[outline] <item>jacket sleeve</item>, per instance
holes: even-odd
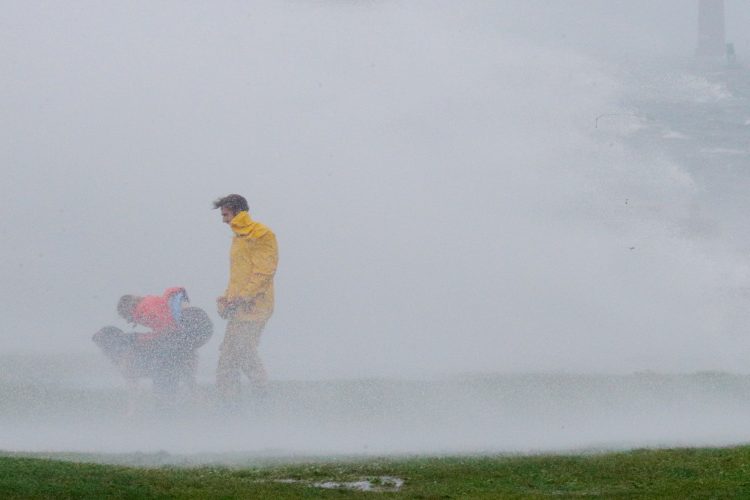
[[[174,287],[166,290],[164,296],[166,298],[168,306],[174,320],[179,321],[182,315],[182,307],[183,301],[189,301],[186,291],[183,287]]]
[[[278,252],[276,238],[272,232],[268,232],[257,240],[253,249],[249,254],[250,266],[252,270],[244,283],[239,295],[251,300],[261,293],[265,292],[270,286],[277,268],[278,258]]]

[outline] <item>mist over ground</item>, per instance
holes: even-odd
[[[261,352],[273,381],[367,378],[430,379],[468,373],[690,373],[709,370],[747,374],[750,340],[747,336],[750,232],[744,227],[750,123],[746,62],[750,54],[750,5],[727,0],[727,39],[735,44],[740,66],[731,70],[695,66],[697,3],[683,1],[510,1],[498,2],[270,2],[197,4],[177,2],[106,4],[8,3],[1,21],[0,159],[3,166],[0,200],[1,341],[4,354],[71,361],[98,357],[90,335],[104,324],[117,324],[115,305],[121,293],[157,294],[170,285],[186,286],[193,303],[211,313],[218,333],[201,351],[201,381],[210,383],[224,324],[215,313],[214,300],[226,287],[230,233],[211,206],[211,200],[234,191],[248,197],[251,214],[277,232],[280,249],[276,311],[264,334]],[[118,382],[97,368],[80,387]],[[429,449],[472,449],[471,439],[460,443],[433,442]]]
[[[89,336],[101,325],[115,322],[114,304],[121,293],[157,293],[171,285],[186,285],[195,304],[210,310],[226,284],[229,232],[209,203],[227,192],[245,193],[255,217],[277,231],[281,247],[277,310],[264,338],[263,353],[276,377],[395,375],[472,370],[597,370],[741,368],[736,349],[717,327],[722,308],[711,301],[713,287],[746,285],[746,263],[734,253],[730,234],[709,246],[674,229],[702,188],[680,164],[657,148],[629,150],[618,131],[605,137],[593,124],[601,113],[630,113],[622,97],[647,81],[628,81],[623,56],[637,66],[657,59],[689,60],[693,52],[697,10],[683,2],[587,2],[469,2],[458,7],[449,2],[256,2],[248,6],[132,3],[127,5],[23,3],[9,6],[3,24],[3,158],[2,341],[8,350],[93,351]],[[712,88],[693,75],[684,99],[715,99]],[[730,24],[750,16],[742,2],[728,2]],[[733,29],[740,55],[750,53],[746,30]],[[674,16],[670,24],[657,21],[668,12]]]

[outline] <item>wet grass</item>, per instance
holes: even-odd
[[[745,447],[706,449],[637,450],[632,452],[583,455],[491,456],[390,458],[300,459],[293,462],[268,460],[250,465],[185,467],[166,466],[142,467],[97,464],[9,454],[0,457],[0,498],[342,498],[368,496],[410,498],[560,498],[581,497],[606,498],[750,498],[750,447]],[[395,477],[405,480],[399,492],[364,492],[345,489],[322,489],[315,483],[371,480],[375,486],[381,477]],[[75,456],[60,457],[75,460]]]

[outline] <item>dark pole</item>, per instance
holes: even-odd
[[[725,4],[724,0],[699,0],[698,41],[696,55],[700,57],[713,58],[719,58],[724,57],[726,52],[725,33]]]

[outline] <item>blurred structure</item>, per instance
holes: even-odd
[[[725,32],[725,4],[724,0],[699,0],[698,39],[698,43],[696,51],[697,56],[703,58],[722,58],[726,55]]]

